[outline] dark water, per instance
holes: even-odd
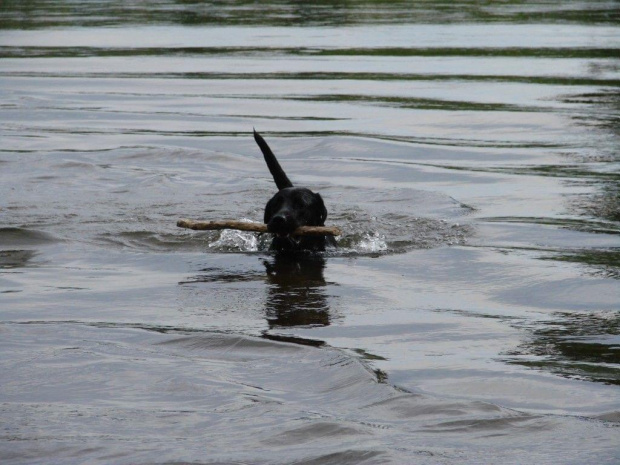
[[[0,414],[2,463],[493,464],[615,464],[620,462],[620,124],[620,5],[617,1],[513,2],[210,2],[168,1],[98,2],[42,0],[0,3]],[[294,183],[320,191],[329,209],[328,222],[344,229],[338,248],[319,256],[289,258],[270,255],[267,238],[239,232],[189,232],[175,228],[177,218],[262,220],[263,207],[275,188],[251,135],[253,126],[263,133]]]

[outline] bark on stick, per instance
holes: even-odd
[[[232,229],[245,231],[265,233],[268,232],[266,224],[246,222],[230,220],[206,221],[196,221],[185,219],[181,219],[176,222],[178,227],[196,230],[211,230]],[[318,226],[301,226],[294,231],[291,235],[298,236],[317,236],[330,235],[337,236],[341,234],[340,229],[336,227]]]

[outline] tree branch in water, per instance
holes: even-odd
[[[254,232],[264,233],[268,232],[266,224],[237,221],[231,220],[204,221],[196,221],[185,219],[181,219],[176,222],[178,227],[196,230],[215,230],[230,229]],[[298,236],[316,236],[331,235],[336,236],[341,235],[341,231],[338,227],[316,226],[301,226],[294,231],[291,235]]]

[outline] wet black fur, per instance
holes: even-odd
[[[327,215],[327,211],[322,198],[319,193],[314,193],[307,188],[295,187],[288,178],[270,148],[260,134],[254,131],[254,137],[262,152],[269,169],[279,190],[268,202],[265,209],[264,222],[267,226],[269,231],[275,235],[271,245],[271,250],[282,251],[295,251],[299,250],[318,251],[324,251],[327,244],[336,246],[333,237],[329,236],[308,237],[304,236],[295,239],[290,235],[298,226],[323,226]]]

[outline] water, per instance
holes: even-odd
[[[293,2],[76,2],[5,2],[0,9],[0,313],[1,317],[0,454],[3,463],[389,463],[454,464],[507,463],[614,464],[620,462],[620,319],[620,249],[619,138],[620,35],[618,2],[320,2],[310,5]],[[266,137],[293,182],[321,192],[329,211],[328,222],[343,229],[338,248],[317,256],[289,258],[270,255],[267,238],[239,232],[194,232],[175,228],[177,218],[262,220],[263,206],[276,189],[251,135],[253,126]]]

